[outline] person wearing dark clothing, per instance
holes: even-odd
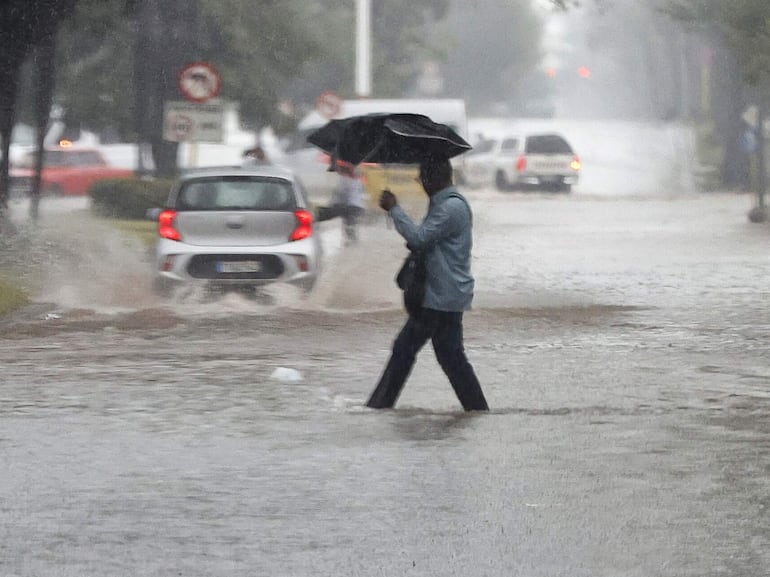
[[[378,205],[392,217],[397,232],[403,236],[411,250],[425,250],[427,276],[422,310],[410,315],[395,341],[389,361],[375,389],[367,402],[368,407],[378,409],[393,408],[412,369],[418,353],[430,339],[438,361],[465,411],[488,411],[489,407],[473,368],[464,352],[462,319],[464,311],[470,309],[473,297],[474,281],[470,268],[472,244],[472,212],[467,201],[452,184],[452,167],[447,159],[425,160],[420,166],[419,179],[430,200],[428,211],[420,225],[415,224],[399,205],[395,196],[389,191],[383,191]]]

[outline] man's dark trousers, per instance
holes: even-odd
[[[369,408],[393,408],[416,360],[417,353],[430,338],[438,361],[447,376],[461,404],[466,411],[481,410],[489,410],[487,403],[475,373],[464,352],[463,337],[462,312],[451,312],[423,309],[420,314],[410,316],[395,341],[390,359],[377,386],[367,403]]]

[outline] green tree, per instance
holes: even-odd
[[[73,18],[66,25],[59,48],[59,69],[56,100],[64,109],[68,123],[99,132],[107,128],[116,130],[122,139],[150,143],[157,167],[166,174],[175,171],[176,145],[162,140],[163,101],[181,99],[176,79],[183,66],[194,61],[208,61],[219,70],[223,83],[221,98],[239,103],[243,118],[253,127],[272,122],[276,116],[276,101],[282,86],[298,73],[310,55],[323,56],[312,34],[306,34],[313,21],[306,17],[306,4],[300,0],[254,4],[246,0],[164,0],[80,0]]]
[[[258,5],[244,0],[202,0],[198,39],[198,52],[201,58],[211,61],[219,68],[223,83],[222,97],[239,103],[241,115],[248,125],[254,128],[277,122],[278,116],[276,105],[288,83],[298,75],[308,61],[321,61],[324,57],[326,48],[316,31],[315,6],[303,0],[284,0],[280,2],[265,2]]]
[[[373,2],[372,17],[375,24],[373,32],[373,40],[375,47],[373,58],[373,90],[376,95],[383,97],[401,97],[410,87],[421,70],[425,61],[434,59],[437,54],[435,41],[429,30],[449,12],[450,0],[407,0],[408,1]]]
[[[425,61],[436,57],[435,42],[428,30],[447,13],[451,0],[390,0],[386,2],[372,2],[372,96],[380,98],[404,96],[410,90]],[[311,105],[319,94],[327,90],[335,91],[344,97],[355,97],[354,75],[355,67],[355,0],[316,0],[306,3],[305,17],[313,21],[308,30],[321,50],[308,59],[300,75],[286,87],[285,93],[302,104]]]
[[[524,98],[527,87],[532,85],[532,72],[540,58],[539,44],[541,25],[528,0],[477,0],[470,2],[455,0],[446,22],[446,30],[440,35],[444,38],[446,89],[447,94],[464,97],[470,104],[472,110],[486,109],[490,104],[500,102],[516,102]]]
[[[157,166],[164,172],[174,172],[177,145],[162,141],[162,102],[180,97],[176,84],[177,75],[186,62],[207,60],[219,69],[223,82],[221,98],[239,103],[242,118],[252,129],[284,119],[275,105],[287,98],[309,106],[323,90],[334,90],[345,96],[352,96],[355,55],[355,5],[353,0],[287,0],[256,3],[244,0],[69,0],[70,8],[76,8],[71,18],[64,21],[57,48],[56,103],[62,106],[69,124],[100,132],[110,127],[124,139],[150,143]],[[451,53],[451,42],[431,32],[433,25],[447,15],[451,0],[391,0],[373,3],[373,94],[382,97],[407,95],[426,61],[447,58]],[[523,62],[521,51],[506,50],[503,71],[516,71],[517,62]],[[525,2],[518,0],[506,5],[506,10],[523,9]],[[36,88],[30,70],[26,86],[29,93]],[[526,21],[515,29],[520,37],[528,29]],[[22,113],[31,119],[34,110],[30,107]],[[458,33],[457,46],[467,47]],[[502,84],[500,92],[510,87]]]
[[[750,85],[766,82],[770,74],[770,4],[765,0],[733,0],[726,2],[719,0],[671,0],[666,8],[669,13],[680,20],[700,25],[719,34],[736,59],[742,69],[745,81]]]
[[[770,4],[765,0],[732,0],[728,3],[717,0],[669,0],[666,10],[677,19],[699,26],[715,47],[726,46],[740,70],[745,89],[738,84],[741,80],[732,82],[731,103],[753,100],[765,114],[770,107],[767,89],[770,85]],[[758,187],[758,203],[762,219],[766,218],[764,207],[764,196],[766,188],[764,138],[763,131],[759,130],[760,147],[757,155],[759,180]],[[726,151],[722,177],[726,181],[730,175],[730,165],[733,159],[741,156],[737,143],[738,138],[734,137],[724,144]],[[740,122],[740,110],[733,110],[729,126],[717,132],[731,134],[735,132]]]
[[[79,0],[74,13],[62,26],[57,47],[56,102],[65,112],[65,121],[69,126],[80,127],[98,132],[111,128],[127,140],[135,140],[134,41],[136,27],[132,11],[133,4],[124,0]]]
[[[0,141],[2,141],[2,153],[0,153],[0,217],[2,217],[6,204],[8,189],[9,150],[11,133],[16,116],[17,90],[20,84],[20,79],[25,60],[39,44],[51,46],[61,21],[67,17],[73,9],[76,0],[37,0],[33,2],[26,0],[8,0],[0,5],[0,36],[4,41],[4,48],[0,52]],[[40,101],[50,99],[49,90],[37,90],[36,98]],[[51,50],[44,50],[39,53],[40,58],[50,59]],[[38,69],[44,69],[47,63],[42,63]]]
[[[727,3],[720,0],[670,0],[665,10],[674,17],[685,22],[698,25],[712,34],[717,34],[730,50],[741,68],[745,82],[753,86],[766,81],[770,78],[770,3],[765,0],[731,0]]]
[[[276,108],[277,101],[286,98],[312,103],[323,90],[334,90],[352,96],[355,55],[355,13],[353,0],[288,0],[255,4],[247,0],[199,0],[188,4],[197,6],[194,21],[185,21],[184,53],[188,61],[207,60],[217,67],[223,79],[222,98],[239,103],[242,118],[251,128],[278,123],[281,117]],[[108,126],[116,128],[125,139],[135,136],[134,84],[155,81],[171,72],[161,73],[152,61],[137,63],[138,74],[132,75],[135,37],[144,35],[143,44],[152,45],[147,28],[141,21],[141,10],[152,4],[152,0],[80,0],[76,13],[67,25],[59,49],[59,81],[57,85],[57,101],[65,108],[69,120],[97,132]],[[381,96],[400,96],[416,73],[415,55],[427,41],[422,35],[425,23],[441,17],[448,6],[448,0],[394,0],[373,4],[374,36],[374,91]],[[167,53],[173,46],[168,46],[160,52]]]
[[[770,3],[762,0],[733,0],[729,8],[721,5],[721,18],[725,32],[725,39],[741,66],[746,80],[751,85],[766,83],[770,74]]]

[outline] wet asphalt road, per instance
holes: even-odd
[[[392,278],[404,250],[394,231],[378,221],[365,228],[361,246],[339,251],[335,227],[325,230],[329,252],[325,279],[308,301],[278,293],[271,305],[228,296],[216,302],[159,303],[147,291],[145,254],[127,243],[106,238],[95,248],[91,228],[48,218],[49,234],[65,236],[72,255],[52,276],[40,303],[0,323],[0,576],[412,576],[753,577],[770,575],[770,227],[748,224],[749,197],[729,194],[659,198],[520,195],[481,191],[470,194],[476,214],[476,308],[466,316],[466,347],[493,409],[489,415],[463,415],[429,349],[423,352],[395,411],[373,412],[362,407],[386,360],[391,341],[403,320]]]

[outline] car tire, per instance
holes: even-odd
[[[504,172],[500,170],[495,175],[495,184],[498,190],[503,191],[511,190],[511,186],[508,181],[506,177]]]

